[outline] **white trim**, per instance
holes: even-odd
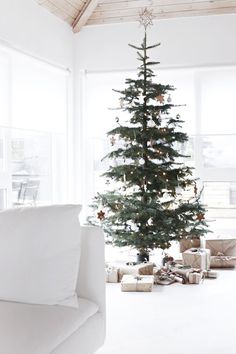
[[[9,42],[0,38],[0,48],[2,48],[4,50],[10,51],[29,57],[34,60],[36,61],[47,65],[63,72],[66,74],[70,74],[71,73],[71,69],[70,68],[66,68],[61,65],[50,61],[44,58],[40,57],[16,47]]]

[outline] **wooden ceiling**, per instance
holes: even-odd
[[[93,25],[113,23],[129,22],[138,21],[140,12],[145,6],[153,11],[154,19],[164,19],[178,17],[186,17],[219,14],[236,13],[236,0],[180,0],[35,0],[41,5],[60,18],[70,24],[75,32],[77,32],[85,25]]]

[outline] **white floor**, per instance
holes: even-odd
[[[214,280],[206,279],[201,285],[184,285],[176,283],[168,286],[157,285],[152,293],[125,293],[120,291],[120,284],[107,284],[107,337],[104,347],[97,352],[97,354],[236,354],[236,270],[220,270],[218,279]]]

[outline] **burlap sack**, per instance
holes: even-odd
[[[236,256],[236,239],[207,239],[206,242],[206,248],[209,249],[210,249],[212,257],[213,256],[217,256],[219,252],[220,253],[221,253],[225,256]]]

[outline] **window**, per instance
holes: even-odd
[[[183,106],[175,107],[172,114],[179,113],[184,121],[183,129],[189,136],[189,142],[184,146],[185,151],[190,157],[186,163],[196,168],[195,173],[199,180],[199,188],[204,187],[202,197],[208,211],[206,218],[213,222],[209,226],[214,229],[230,227],[235,222],[236,216],[236,161],[234,157],[234,153],[236,146],[236,110],[234,102],[234,97],[236,90],[236,68],[232,67],[216,68],[166,69],[159,70],[156,79],[163,83],[170,84],[177,88],[171,93],[172,103]],[[86,99],[84,113],[84,119],[86,146],[86,152],[84,162],[86,169],[86,176],[90,175],[90,180],[86,180],[84,194],[84,204],[88,204],[96,193],[105,188],[105,179],[98,177],[108,168],[107,161],[101,162],[101,158],[109,151],[110,144],[106,134],[115,124],[115,117],[121,113],[110,108],[119,107],[119,95],[111,89],[124,89],[125,78],[134,76],[135,72],[117,73],[110,73],[87,73],[85,77],[86,85]]]
[[[68,158],[67,143],[68,107],[68,87],[69,73],[65,70],[59,69],[33,58],[8,49],[0,48],[0,189],[4,191],[0,196],[0,208],[16,205],[39,205],[55,203],[62,203],[67,201],[68,174],[67,163]]]

